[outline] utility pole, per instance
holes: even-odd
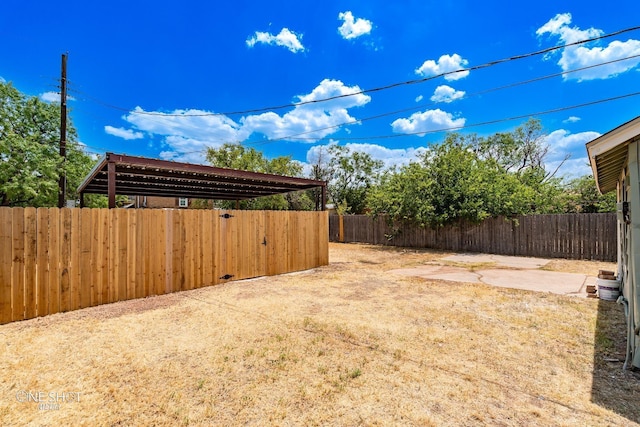
[[[60,92],[61,98],[60,102],[61,106],[61,115],[60,136],[59,153],[63,162],[63,166],[60,170],[58,207],[61,208],[65,207],[66,193],[66,148],[67,126],[67,53],[62,54],[61,69],[61,90]]]

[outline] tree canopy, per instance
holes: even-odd
[[[245,147],[239,144],[227,143],[218,148],[207,148],[206,159],[212,166],[288,176],[299,177],[302,173],[302,165],[288,156],[281,156],[271,159],[266,158],[263,153],[251,147]],[[297,192],[281,195],[268,196],[240,202],[240,209],[291,210],[309,210],[314,208],[315,204],[308,192]],[[234,202],[223,201],[218,203],[219,207],[230,208],[236,207]]]
[[[611,202],[581,210],[574,208],[583,198],[598,200],[593,188],[585,189],[594,179],[584,178],[572,186],[573,198],[569,198],[560,178],[555,177],[556,170],[550,171],[545,169],[546,158],[549,152],[539,121],[530,120],[510,133],[500,133],[484,138],[473,135],[448,134],[442,143],[429,146],[419,160],[396,171],[385,172],[380,184],[368,193],[367,203],[374,214],[387,214],[391,219],[411,221],[422,225],[437,226],[461,220],[480,221],[488,217],[543,213],[557,213],[571,211],[593,211],[597,209],[607,210],[611,208]]]
[[[9,83],[0,82],[0,206],[58,206],[58,184],[59,174],[67,174],[67,190],[66,199],[74,200],[78,197],[76,190],[84,176],[88,173],[95,162],[80,149],[75,128],[70,120],[67,126],[67,158],[65,163],[59,154],[59,142],[60,114],[59,105],[46,103],[37,98],[24,95]]]
[[[572,180],[568,184],[564,192],[565,204],[565,211],[575,213],[588,213],[611,212],[615,211],[616,207],[616,193],[613,191],[603,195],[599,193],[596,186],[594,177],[590,175],[586,175]]]
[[[368,153],[350,149],[336,144],[331,144],[325,147],[321,147],[317,153],[312,165],[312,178],[328,181],[327,187],[329,198],[338,208],[341,213],[364,213],[367,208],[367,195],[371,188],[378,184],[383,162],[372,158]]]

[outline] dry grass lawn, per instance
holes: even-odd
[[[437,261],[447,254],[370,246],[331,244],[329,266],[302,273],[230,283],[199,290],[108,305],[0,326],[0,425],[26,425],[168,425],[372,425],[621,426],[637,425],[640,420],[640,378],[622,368],[625,340],[623,307],[610,302],[458,283],[430,281],[389,275],[386,270]],[[612,264],[557,262],[546,268],[593,273]],[[40,410],[36,400],[47,402],[51,393],[80,392],[58,400],[59,409]]]

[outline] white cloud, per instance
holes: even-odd
[[[590,141],[600,136],[599,132],[589,131],[573,134],[568,131],[563,129],[559,129],[552,132],[546,136],[545,141],[551,148],[550,153],[561,152],[565,152],[568,150],[572,150],[576,149],[585,150],[585,144]]]
[[[106,125],[104,129],[106,133],[123,139],[128,140],[142,139],[145,135],[141,132],[137,132],[130,129],[118,128],[112,126]]]
[[[6,83],[6,79],[4,79],[1,75],[0,77],[0,83]]]
[[[281,116],[273,112],[244,117],[241,121],[244,130],[248,133],[256,132],[263,134],[269,138],[281,138],[296,134],[304,133],[301,137],[310,138],[309,142],[313,142],[337,131],[338,127],[332,127],[343,123],[356,122],[358,121],[349,115],[347,109],[365,105],[371,100],[370,96],[363,94],[358,94],[351,96],[345,97],[319,103],[312,103],[298,106]],[[341,81],[324,79],[310,94],[298,96],[300,102],[310,102],[331,97],[351,94],[361,91],[358,86],[347,87]]]
[[[563,123],[573,123],[577,122],[581,120],[581,118],[576,116],[570,116],[570,117],[564,120],[563,119]]]
[[[441,85],[436,88],[433,95],[430,99],[434,102],[439,102],[450,103],[456,100],[464,97],[465,92],[456,90],[446,85]]]
[[[550,172],[557,170],[555,177],[564,178],[568,180],[586,175],[590,175],[593,173],[590,166],[588,157],[584,156],[579,158],[570,158],[560,165],[563,160],[553,160],[548,162],[545,166],[546,170]]]
[[[565,47],[562,51],[558,64],[563,71],[586,67],[623,58],[640,54],[640,40],[629,39],[625,42],[614,40],[604,47],[599,46],[587,47],[589,45],[597,44],[598,42]],[[567,44],[599,36],[605,33],[601,30],[593,28],[582,30],[577,27],[570,27],[572,20],[571,14],[566,13],[557,15],[537,30],[536,35],[540,37],[546,34],[559,37],[560,41]],[[588,70],[562,75],[565,80],[575,79],[579,81],[610,78],[635,68],[640,62],[640,57],[592,68]]]
[[[415,102],[419,102],[422,101],[423,97],[424,99],[423,95],[420,95],[415,98]]]
[[[124,116],[124,120],[134,127],[137,131],[149,134],[151,138],[156,137],[161,137],[161,145],[165,148],[160,154],[160,158],[197,163],[203,163],[206,147],[218,147],[227,142],[236,142],[244,140],[250,135],[243,131],[241,125],[223,115],[215,115],[208,111],[191,109],[187,110],[176,110],[167,113],[155,112],[151,115],[141,108],[137,106],[132,112]]]
[[[42,101],[51,103],[52,102],[58,102],[59,104],[61,96],[59,92],[55,92],[49,91],[51,92],[46,92],[41,94],[39,97]],[[75,98],[68,95],[67,96],[67,101],[73,101],[76,99]]]
[[[357,143],[349,143],[344,146],[352,151],[356,151],[369,154],[373,159],[383,161],[385,169],[402,166],[418,159],[418,156],[426,151],[424,147],[400,149],[391,149],[377,144]],[[324,145],[317,145],[312,147],[307,151],[305,167],[311,170],[311,165],[316,163],[319,156],[323,156],[323,161],[331,160],[327,152],[328,145],[337,144],[333,140],[330,144]]]
[[[548,171],[552,171],[556,169],[565,158],[568,152],[571,156],[560,168],[557,175],[572,178],[592,173],[591,172],[588,159],[585,155],[586,153],[585,144],[601,135],[600,133],[592,131],[588,131],[572,134],[568,130],[560,129],[552,132],[546,136],[544,142],[549,145],[549,151],[548,160],[545,166]]]
[[[305,50],[305,49],[300,40],[302,38],[302,34],[298,34],[289,30],[288,28],[283,28],[277,36],[267,32],[262,32],[256,31],[254,35],[246,40],[247,46],[252,47],[256,45],[254,44],[260,43],[285,47],[294,53],[301,52]]]
[[[179,136],[167,136],[163,142],[171,149],[162,151],[159,153],[159,157],[166,160],[171,160],[192,163],[205,163],[205,154],[208,147],[217,148],[223,145],[218,141],[213,143],[209,141],[190,138]]]
[[[442,55],[437,62],[433,60],[426,60],[419,68],[415,70],[415,73],[427,77],[452,72],[465,68],[468,64],[468,60],[464,59],[459,54],[455,54],[451,55]],[[448,74],[443,77],[448,81],[453,81],[461,79],[469,75],[469,71],[462,71],[457,73]]]
[[[347,109],[367,104],[371,98],[364,93],[324,102],[299,105],[281,116],[273,112],[246,116],[237,122],[224,115],[216,115],[208,111],[198,110],[176,110],[168,113],[158,112],[150,113],[138,107],[122,118],[134,128],[130,130],[119,129],[109,126],[109,133],[122,137],[145,133],[152,137],[160,137],[164,149],[160,154],[161,158],[199,163],[203,162],[206,147],[218,147],[227,142],[243,142],[254,133],[259,133],[271,138],[280,138],[302,133],[301,137],[310,138],[309,142],[313,142],[337,131],[342,123],[357,123],[356,119],[350,116]],[[325,79],[309,93],[298,97],[300,102],[314,101],[334,96],[353,94],[361,91],[358,86],[347,87],[340,81]]]
[[[139,130],[152,134],[164,136],[175,136],[192,140],[207,141],[212,143],[236,142],[243,139],[248,135],[242,131],[241,126],[226,116],[214,114],[208,111],[191,109],[187,110],[175,110],[168,113],[156,112],[152,115],[142,113],[147,112],[138,106],[133,111],[124,117],[126,121],[133,125]]]
[[[435,110],[429,110],[412,114],[409,118],[403,118],[395,120],[391,125],[395,133],[404,133],[417,134],[422,137],[427,132],[463,127],[467,119],[461,118],[455,119],[453,115],[436,108]]]
[[[360,18],[355,19],[351,11],[339,12],[338,19],[343,21],[343,24],[338,29],[338,31],[345,40],[353,39],[370,33],[372,29],[372,22],[366,19]]]

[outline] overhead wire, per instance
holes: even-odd
[[[99,103],[107,107],[122,111],[126,111],[132,114],[164,116],[167,117],[194,117],[217,116],[228,116],[271,111],[330,101],[368,93],[378,92],[402,86],[418,84],[446,76],[464,72],[468,72],[490,67],[503,63],[545,54],[556,50],[587,43],[607,38],[634,31],[639,30],[640,26],[634,26],[606,34],[570,43],[555,46],[536,51],[491,61],[478,65],[451,71],[440,73],[432,76],[404,81],[381,86],[323,98],[273,106],[242,110],[236,111],[187,114],[181,113],[168,113],[140,110],[133,110],[107,103],[82,92],[86,96]]]
[[[405,112],[418,110],[423,108],[445,103],[447,101],[434,101],[434,102],[422,104],[415,106],[358,119],[354,119],[351,121],[316,129],[276,138],[271,138],[254,142],[250,141],[243,143],[246,145],[260,145],[287,140],[294,141],[300,136],[314,133],[349,125],[377,119]],[[640,57],[640,54],[592,65],[534,78],[476,92],[469,94],[465,94],[464,99],[482,95],[502,90],[520,86],[556,77],[567,74],[575,73],[602,66],[631,59]]]
[[[296,137],[304,135],[367,121],[374,120],[393,115],[416,110],[427,107],[445,103],[445,101],[436,101],[429,103],[421,104],[407,108],[387,112],[338,124],[289,135],[282,137],[256,141],[245,141],[244,145],[258,146],[286,140],[316,140],[316,138],[305,139]],[[546,75],[483,90],[469,94],[465,94],[465,99],[536,82],[556,77],[579,72],[623,61],[640,57],[640,54],[630,56],[574,69]],[[207,148],[203,149],[183,152],[177,151],[176,153],[183,155],[188,154],[203,153]],[[448,128],[443,130],[436,130],[428,133],[436,133],[449,130]],[[98,150],[106,150],[102,148],[93,146]],[[162,122],[151,119],[155,122],[160,124]],[[362,139],[373,138],[377,137],[363,137]],[[78,101],[86,100],[78,97]],[[95,118],[95,114],[87,113]],[[398,136],[404,136],[407,134],[397,134]],[[517,118],[513,118],[507,120],[514,120]],[[462,128],[453,130],[461,130]],[[239,143],[242,141],[234,141]],[[350,138],[345,139],[350,141]]]
[[[316,141],[327,140],[324,138],[295,138],[300,136],[340,127],[343,126],[377,119],[409,111],[419,110],[419,109],[444,103],[444,101],[433,102],[371,116],[321,128],[289,135],[282,137],[256,141],[245,141],[242,145],[259,146],[287,140],[292,141],[300,140],[303,141]],[[640,54],[592,65],[542,76],[497,87],[486,89],[466,95],[464,99],[532,83],[559,76],[583,71],[610,64],[640,57]],[[431,131],[427,133],[436,133],[453,130],[463,130],[466,126],[454,129],[445,129]],[[183,152],[176,152],[180,154],[193,154],[207,151],[206,149]],[[506,119],[503,121],[509,121],[532,116],[528,114],[512,118]],[[340,137],[341,140],[351,140],[356,138]],[[360,139],[372,139],[380,137],[363,137]],[[407,134],[394,134],[398,137],[409,135]],[[548,113],[543,112],[537,115],[548,114],[555,112],[555,110]],[[493,124],[498,123],[498,121],[492,121],[485,124]],[[607,102],[607,100],[602,101],[595,101],[595,103]],[[417,132],[411,136],[418,134],[422,135],[422,132]],[[475,126],[481,126],[486,123],[480,123]]]
[[[341,137],[340,140],[352,141],[353,140],[365,140],[388,139],[410,136],[423,135],[443,132],[454,131],[470,128],[511,121],[526,118],[545,115],[570,110],[617,100],[640,95],[640,92],[626,94],[584,103],[547,110],[488,121],[449,127],[432,130],[402,133],[387,135],[379,135],[360,137]],[[297,140],[327,141],[332,139],[323,138],[319,139],[315,138],[298,138]]]
[[[454,131],[506,122],[571,110],[632,97],[640,95],[640,92],[631,93],[584,103],[531,113],[514,116],[481,122],[431,130],[414,132],[385,135],[379,135],[360,137],[340,137],[340,141],[353,141],[370,140],[391,139],[412,136],[423,136],[429,134]],[[313,142],[324,141],[330,142],[336,138],[299,138],[296,140],[305,141],[309,140]],[[204,152],[208,149],[203,149],[186,152],[175,151],[176,154],[184,155]]]

